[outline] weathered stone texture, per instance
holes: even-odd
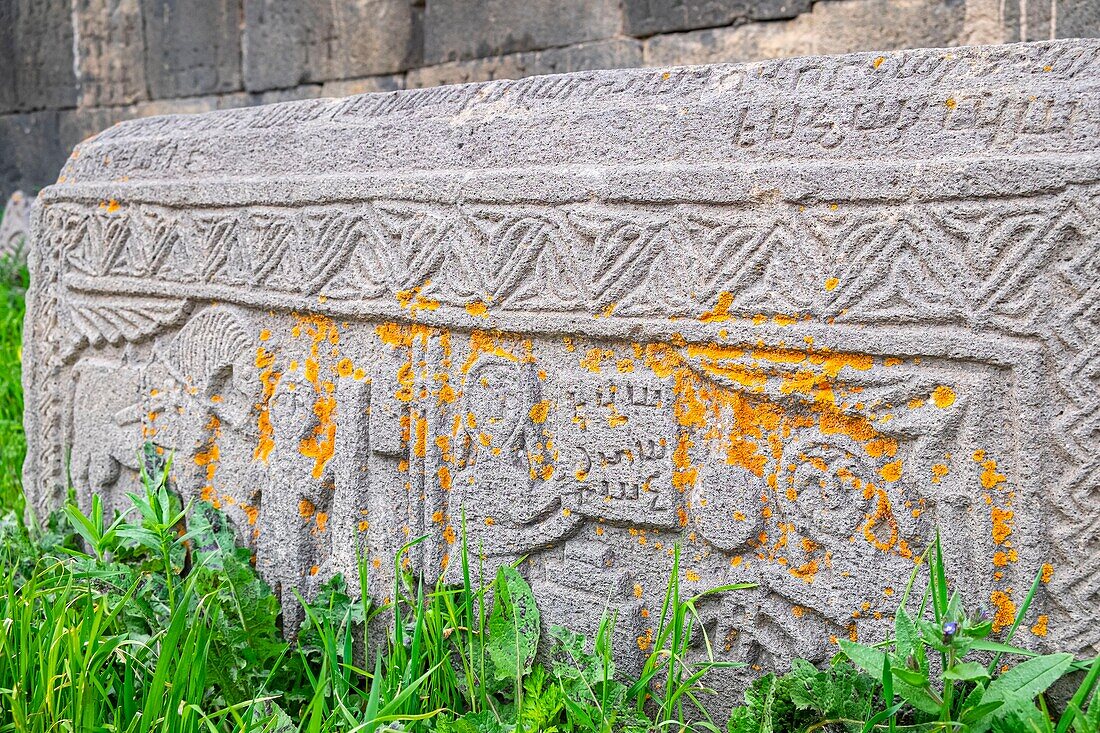
[[[145,71],[145,45],[140,0],[75,0],[73,19],[75,23],[81,106],[89,107],[132,104],[147,98]]]
[[[642,43],[631,38],[578,44],[564,48],[504,55],[491,58],[452,62],[411,70],[406,75],[406,88],[417,88],[501,79],[516,79],[528,76],[574,72],[584,70],[626,68],[643,65]]]
[[[424,19],[425,63],[429,64],[534,50],[605,38],[619,34],[623,26],[618,0],[569,0],[521,2],[510,0],[487,0],[473,4],[462,0],[432,0],[426,4]]]
[[[791,18],[810,10],[813,0],[673,0],[624,0],[625,32],[633,36],[649,36],[654,34],[710,27],[731,25],[753,21],[766,21]]]
[[[252,92],[336,79],[395,73],[419,64],[422,41],[420,34],[420,9],[408,0],[328,0],[316,4],[284,0],[245,0],[244,63],[245,85]]]
[[[1026,0],[1007,0],[1000,6],[1007,31],[1005,41],[1036,41],[1054,37],[1095,37],[1100,35],[1100,4],[1086,0],[1052,0],[1048,2],[1030,2]]]
[[[945,3],[928,0],[851,0],[847,2],[820,2],[813,5],[813,10],[789,21],[749,24],[657,36],[647,41],[645,54],[646,64],[655,66],[685,64],[746,61],[757,59],[845,53],[861,50],[891,50],[909,48],[954,46],[968,41],[967,5],[960,3]]]
[[[31,133],[43,157],[27,166],[0,158],[0,197],[17,189],[35,191],[47,183],[74,138],[50,138],[49,130],[64,129],[84,137],[100,130],[84,123],[137,117],[163,110],[206,110],[290,100],[597,69],[743,61],[854,51],[966,45],[1100,35],[1100,3],[1071,0],[627,0],[578,1],[516,0],[473,2],[450,0],[157,0],[12,0],[0,4],[0,145],[9,129],[25,125],[25,112],[50,111],[53,123]]]
[[[56,163],[65,161],[67,154],[59,135],[59,111],[50,110],[0,116],[0,191],[15,191],[28,180],[53,181],[56,177]]]
[[[71,20],[71,2],[67,0],[7,0],[0,4],[0,112],[19,112],[52,107],[74,106],[77,98],[77,86],[73,70],[73,32]]]
[[[387,594],[392,557],[411,537],[428,536],[406,558],[411,569],[454,574],[463,516],[471,548],[483,548],[488,568],[521,558],[547,618],[590,632],[606,602],[618,617],[616,646],[625,665],[649,646],[674,543],[683,544],[682,581],[690,591],[744,579],[760,588],[706,599],[699,611],[722,657],[771,666],[794,655],[823,659],[833,637],[880,635],[902,584],[939,526],[960,587],[991,606],[1002,629],[1040,569],[1045,579],[1018,639],[1031,646],[1095,651],[1100,497],[1097,366],[1100,355],[1100,42],[1056,43],[807,58],[739,66],[589,72],[126,122],[81,145],[36,207],[25,359],[28,497],[39,511],[63,498],[66,466],[82,499],[97,491],[113,507],[134,481],[136,447],[146,439],[175,454],[174,478],[183,495],[223,506],[284,598],[352,567],[357,548],[374,562],[371,592]]]
[[[155,99],[190,96],[241,90],[240,10],[238,0],[140,0],[144,24],[145,74],[150,96]]]
[[[0,213],[0,259],[14,258],[20,260],[25,260],[26,250],[30,241],[30,215],[32,199],[26,196],[20,191],[16,191],[8,200],[6,205]]]

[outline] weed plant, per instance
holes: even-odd
[[[994,733],[1096,733],[1100,728],[1100,657],[1085,663],[1066,653],[1040,655],[1010,644],[1039,588],[1041,574],[1037,576],[1002,642],[989,639],[994,625],[983,611],[967,613],[960,593],[952,591],[938,537],[922,558],[918,569],[927,562],[929,581],[914,610],[909,608],[917,570],[910,577],[894,617],[895,636],[873,646],[840,639],[840,651],[826,668],[820,670],[804,660],[794,660],[791,673],[778,677],[771,673],[756,681],[746,694],[746,705],[733,711],[728,733],[784,733],[788,731],[890,731]],[[1081,678],[1075,692],[1059,713],[1054,712],[1046,696],[1047,689],[1068,674]],[[1002,664],[1006,656],[1023,661]]]
[[[22,510],[21,470],[25,453],[25,441],[22,422],[23,414],[23,396],[21,384],[21,343],[25,293],[28,280],[27,269],[16,260],[2,259],[0,263],[0,511],[11,509],[18,512]]]

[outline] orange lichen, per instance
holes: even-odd
[[[1041,581],[1045,584],[1049,583],[1053,578],[1054,570],[1053,566],[1049,563],[1042,564],[1041,573]]]
[[[699,318],[700,321],[708,323],[720,322],[728,320],[731,318],[729,311],[734,299],[731,293],[724,291],[719,294],[716,304],[712,310],[704,312]]]
[[[421,295],[421,291],[431,283],[427,280],[423,285],[406,290],[398,291],[396,297],[401,307],[407,310],[415,317],[418,311],[425,310],[433,310],[438,309],[440,305],[439,301],[429,299]]]
[[[895,439],[881,437],[876,437],[866,442],[864,448],[868,455],[875,458],[888,457],[894,457],[897,451],[898,445]]]
[[[536,424],[541,424],[545,422],[549,414],[550,404],[548,400],[541,400],[533,405],[529,411],[529,417],[532,422]]]
[[[836,289],[840,282],[838,278],[834,277],[830,277],[825,280],[824,286],[826,291],[832,291]]]
[[[883,479],[884,480],[891,483],[898,481],[901,477],[902,473],[902,460],[897,460],[886,464],[880,469],[880,474]]]
[[[599,373],[601,370],[601,363],[603,359],[609,359],[614,357],[614,352],[609,349],[603,349],[596,347],[588,349],[585,357],[581,359],[580,366],[594,373]]]
[[[991,602],[995,609],[992,624],[993,631],[998,632],[1002,629],[1009,626],[1014,622],[1016,613],[1016,607],[1010,596],[1007,592],[1000,590],[994,590],[991,594]]]
[[[274,429],[270,419],[269,406],[281,376],[274,368],[275,356],[273,352],[269,352],[262,346],[257,349],[255,365],[259,371],[259,375],[261,386],[261,402],[257,405],[258,411],[257,426],[259,437],[257,445],[254,451],[254,459],[266,463],[274,446]]]
[[[815,559],[796,567],[792,567],[788,569],[792,576],[811,584],[819,570],[819,562]]]
[[[982,466],[983,470],[980,476],[982,486],[986,489],[993,489],[1006,481],[1006,475],[996,472],[997,466],[996,460],[990,459],[982,462]]]
[[[474,317],[487,317],[488,308],[487,304],[481,301],[476,301],[466,305],[465,309],[468,314]]]
[[[425,458],[427,449],[427,434],[428,430],[427,417],[423,415],[417,415],[415,418],[415,436],[413,444],[413,455],[418,458]]]
[[[938,408],[946,408],[952,405],[956,400],[956,395],[953,389],[947,386],[941,385],[933,389],[931,396],[934,405]]]
[[[339,341],[338,328],[332,320],[322,315],[300,315],[292,332],[298,334],[297,338],[304,334],[310,341],[310,349],[305,368],[305,378],[312,386],[315,396],[313,411],[317,421],[311,435],[301,440],[298,447],[300,454],[314,460],[312,478],[321,478],[326,465],[335,453],[336,415],[337,402],[334,395],[335,387],[331,381],[323,381],[320,375],[319,362],[321,345],[326,343],[335,346]]]
[[[864,536],[868,542],[883,551],[889,551],[897,544],[899,535],[898,525],[885,492],[869,485],[869,490],[875,492],[876,502],[874,511],[868,515],[863,531]],[[886,539],[880,536],[884,526],[887,530]]]
[[[993,527],[992,532],[993,538],[995,543],[1000,545],[1005,543],[1007,539],[1012,532],[1012,522],[1014,514],[1012,510],[999,508],[994,506],[991,510]]]
[[[1042,614],[1037,617],[1036,623],[1030,628],[1033,635],[1040,637],[1045,637],[1048,632],[1048,627],[1049,619],[1048,615]]]

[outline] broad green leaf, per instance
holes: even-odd
[[[846,656],[854,663],[866,672],[877,679],[881,675],[886,654],[876,649],[850,641],[841,639],[838,643]]]
[[[877,679],[881,677],[884,661],[887,655],[879,650],[846,640],[839,640],[839,645],[846,656],[854,663],[866,672]],[[939,711],[939,706],[933,698],[924,690],[904,682],[899,679],[894,681],[894,688],[893,692],[900,696],[919,710],[933,714]]]
[[[1072,698],[1067,704],[1067,708],[1058,722],[1056,729],[1056,733],[1065,733],[1069,730],[1071,723],[1077,728],[1085,730],[1082,726],[1088,726],[1091,718],[1091,731],[1100,731],[1100,688],[1095,687],[1100,679],[1100,655],[1093,661],[1088,671]],[[1092,703],[1088,705],[1088,716],[1082,712],[1082,708],[1088,700],[1092,695]],[[1094,687],[1098,691],[1093,693]],[[1078,721],[1082,721],[1078,726]]]
[[[1049,717],[1034,705],[1027,705],[1009,712],[1002,718],[995,718],[992,727],[995,733],[1054,733]]]
[[[924,673],[911,670],[906,668],[895,666],[892,671],[896,679],[901,682],[912,686],[921,687],[927,683],[927,677]]]
[[[509,566],[499,569],[495,585],[496,597],[488,625],[489,637],[487,651],[492,662],[494,679],[500,681],[517,680],[529,672],[538,646],[540,630],[540,617],[531,588],[515,568]]]
[[[988,679],[988,673],[984,665],[976,662],[964,662],[955,665],[943,673],[943,677],[947,679],[968,681]]]
[[[911,656],[915,657],[922,662],[924,658],[919,629],[910,617],[903,606],[898,606],[895,616],[896,655],[903,661]]]
[[[1073,656],[1069,654],[1053,654],[1036,657],[1025,661],[990,682],[983,697],[983,703],[990,703],[1000,701],[1004,703],[1002,707],[978,720],[972,727],[972,733],[986,733],[995,717],[999,718],[1028,705],[1032,705],[1032,701],[1065,673],[1073,662]]]

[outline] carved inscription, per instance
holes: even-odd
[[[566,456],[563,496],[563,506],[580,515],[592,518],[672,529],[677,526],[677,497],[672,485],[672,455],[676,432],[672,411],[674,398],[671,388],[660,381],[647,381],[623,377],[580,379],[565,391],[566,412],[561,424],[561,433]]]

